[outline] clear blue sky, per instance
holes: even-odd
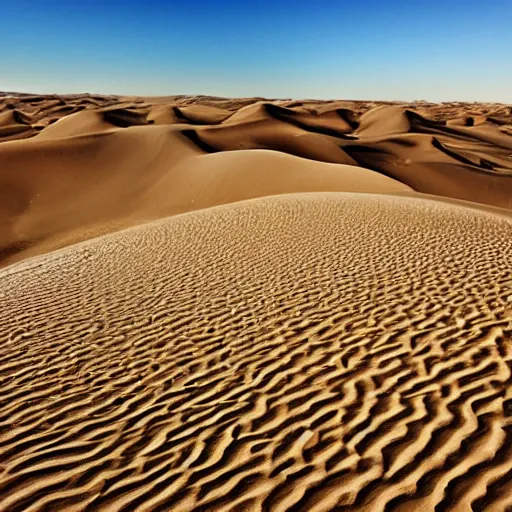
[[[46,93],[85,92],[152,95],[191,94],[309,98],[498,101],[512,103],[512,0],[159,0],[45,0],[0,0],[0,89]]]

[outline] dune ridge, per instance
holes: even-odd
[[[29,257],[147,221],[202,208],[273,194],[322,191],[393,193],[411,191],[474,202],[507,209],[512,208],[512,149],[510,108],[498,105],[379,104],[368,102],[271,101],[258,98],[231,100],[221,98],[180,96],[161,98],[74,96],[30,96],[8,97],[0,101],[0,129],[6,136],[0,144],[0,201],[4,223],[0,231],[0,265],[11,264]],[[301,162],[283,158],[283,153],[305,159]],[[276,152],[263,157],[254,150]],[[208,167],[211,178],[198,171]],[[210,199],[206,202],[203,192],[207,188]],[[323,163],[338,165],[337,171]],[[259,167],[252,164],[253,156]]]

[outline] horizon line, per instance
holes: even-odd
[[[55,92],[50,93],[0,90],[0,96],[6,97],[11,96],[51,96],[90,96],[113,97],[158,98],[166,97],[173,98],[197,98],[234,99],[250,99],[274,101],[307,101],[330,102],[338,101],[355,102],[403,103],[418,103],[441,104],[451,103],[474,104],[489,104],[512,105],[512,103],[500,101],[462,100],[453,99],[449,100],[435,101],[424,99],[404,100],[406,99],[373,99],[367,98],[363,99],[339,98],[289,97],[242,96],[225,96],[209,94],[150,94],[152,95],[118,93],[114,94],[110,93],[92,92],[88,91],[63,93]]]

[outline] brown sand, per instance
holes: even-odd
[[[1,496],[4,510],[330,510],[336,507],[375,510],[434,510],[458,502],[478,510],[503,510],[512,503],[511,373],[512,297],[512,222],[496,216],[434,201],[376,195],[321,193],[258,199],[179,216],[87,242],[7,268],[2,274],[4,332],[2,366]]]
[[[206,97],[126,98],[78,96],[57,97],[12,97],[0,102],[0,162],[0,265],[5,265],[70,244],[147,221],[210,206],[274,194],[315,191],[338,191],[388,193],[412,191],[465,200],[508,209],[512,208],[512,123],[509,107],[497,105],[433,105],[421,103],[413,105],[378,105],[368,102],[263,101],[259,99],[231,100]],[[287,158],[283,152],[303,159]],[[265,154],[253,150],[272,150]],[[338,164],[331,168],[322,163]]]
[[[379,105],[367,102],[264,101],[260,98],[233,100],[205,97],[126,98],[81,96],[4,98],[0,105],[0,302],[0,511],[113,510],[239,511],[418,510],[509,510],[512,504],[512,141],[510,109],[499,105]]]

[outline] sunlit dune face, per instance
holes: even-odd
[[[185,96],[150,98],[78,95],[72,96],[33,96],[4,98],[0,105],[0,201],[4,219],[0,231],[0,264],[5,266],[27,258],[148,221],[227,203],[278,194],[327,191],[388,194],[423,193],[507,209],[512,206],[512,169],[509,106],[486,104],[431,104],[424,102],[409,104],[367,102],[267,100],[260,98],[235,99]]]
[[[456,500],[464,507],[499,506],[510,493],[509,390],[511,355],[508,345],[512,333],[511,222],[505,218],[431,200],[364,194],[319,193],[258,199],[182,215],[104,237],[7,268],[1,272],[3,335],[1,347],[3,385],[0,499],[5,510],[45,509],[135,510],[139,505],[153,510],[330,510],[342,506],[352,510],[398,507],[432,510]]]

